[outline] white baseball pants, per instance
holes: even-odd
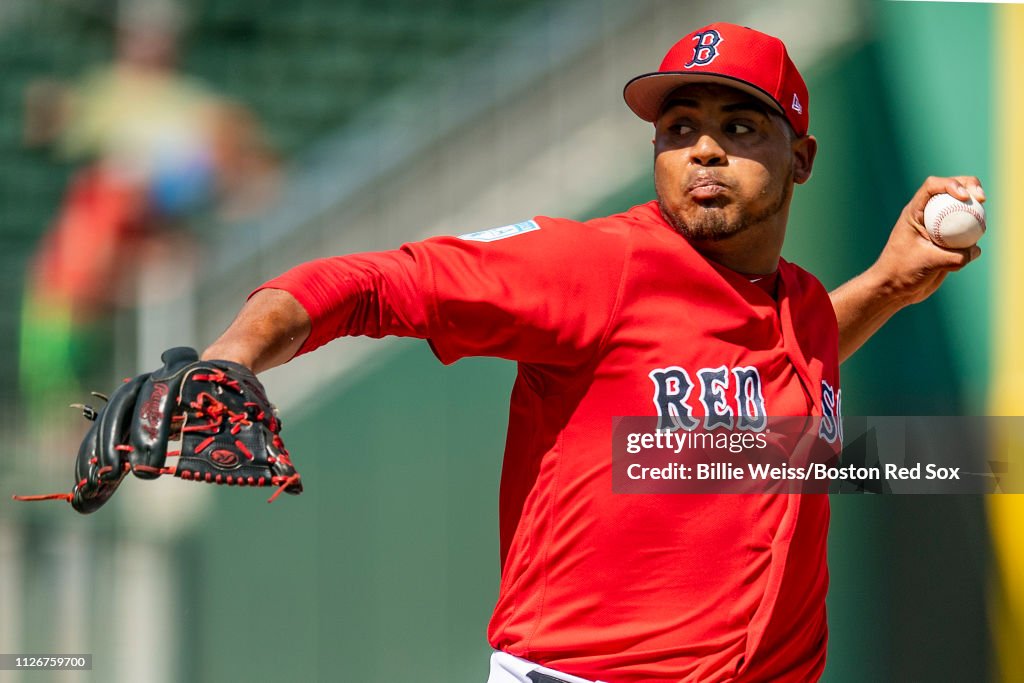
[[[551,669],[500,651],[492,654],[490,662],[490,673],[486,683],[602,683],[599,681],[592,681]]]

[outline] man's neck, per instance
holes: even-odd
[[[723,240],[715,241],[690,241],[694,248],[705,257],[731,270],[748,275],[763,275],[775,272],[779,263],[785,231],[785,224],[777,227],[767,223],[763,223],[749,228],[738,234]]]

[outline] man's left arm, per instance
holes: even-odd
[[[982,254],[978,246],[957,250],[940,248],[929,239],[923,224],[924,207],[931,196],[945,192],[965,201],[972,196],[981,202],[985,201],[985,194],[978,179],[969,175],[945,178],[929,177],[901,213],[877,261],[867,270],[830,293],[839,326],[839,360],[843,363],[898,311],[906,306],[923,301],[937,289],[948,274],[961,269]]]

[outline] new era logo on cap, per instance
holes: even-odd
[[[789,56],[785,46],[780,39],[746,27],[725,23],[714,23],[691,33],[679,41],[668,51],[658,71],[639,76],[628,82],[623,92],[626,102],[635,113],[646,121],[655,122],[668,95],[679,86],[694,82],[716,82],[742,90],[764,101],[786,118],[799,136],[807,133],[809,116],[806,84]]]

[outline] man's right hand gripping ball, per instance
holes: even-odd
[[[276,487],[270,501],[282,492],[301,494],[302,484],[279,434],[281,425],[261,383],[247,367],[228,361],[200,361],[194,349],[177,346],[162,353],[163,367],[125,381],[99,410],[83,405],[83,414],[93,422],[80,447],[75,468],[75,484],[72,493],[41,496],[14,496],[20,500],[65,499],[80,513],[90,513],[102,506],[112,495],[129,471],[146,480],[168,474],[187,480],[238,486]],[[168,442],[180,440],[180,450],[168,451]],[[167,464],[175,456],[177,464]]]

